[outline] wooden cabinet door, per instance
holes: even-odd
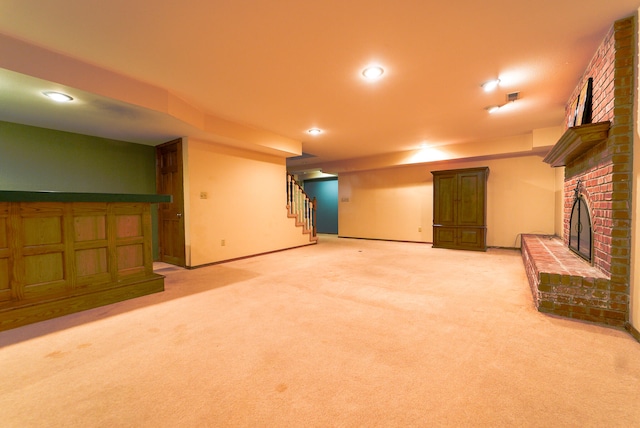
[[[457,199],[457,220],[456,224],[460,226],[485,226],[485,179],[482,171],[465,171],[458,174]]]
[[[458,228],[457,239],[457,248],[464,249],[486,251],[486,227],[476,227],[474,228]]]
[[[456,248],[458,240],[457,234],[459,229],[455,227],[449,227],[438,225],[434,225],[434,231],[433,229],[434,238],[434,247]]]
[[[486,185],[488,174],[488,167],[458,170],[440,171],[433,171],[434,180],[434,208],[433,233],[434,247],[475,250],[486,250]]]
[[[457,207],[455,202],[457,189],[457,176],[454,174],[442,174],[434,177],[434,192],[438,192],[434,200],[434,224],[452,226],[456,225]]]

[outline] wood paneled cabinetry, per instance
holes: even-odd
[[[489,172],[488,167],[438,171],[432,171],[434,181],[433,246],[439,248],[445,248],[486,251],[486,189]]]
[[[163,290],[165,281],[162,276],[153,273],[150,204],[145,202],[55,202],[47,201],[25,202],[4,201],[0,200],[0,331],[35,322]]]

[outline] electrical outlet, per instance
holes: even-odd
[[[201,192],[200,193],[200,199],[207,199],[208,195],[207,196],[207,192],[203,192],[205,191]]]
[[[227,240],[223,239],[221,241],[221,246],[225,246],[226,245],[226,241]]]
[[[422,227],[418,227],[418,232],[422,232]]]

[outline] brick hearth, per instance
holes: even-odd
[[[548,235],[522,235],[522,256],[535,304],[539,311],[577,319],[596,322],[619,327],[625,324],[628,299],[626,288],[617,286],[602,272],[580,258],[567,248],[563,241],[557,237]]]

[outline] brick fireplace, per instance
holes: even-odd
[[[535,235],[522,235],[522,254],[536,307],[543,312],[615,326],[624,326],[629,317],[631,225],[631,181],[632,165],[633,101],[635,34],[634,16],[616,22],[591,61],[567,105],[567,130],[544,160],[552,166],[565,168],[563,210],[563,238]],[[591,261],[584,260],[569,250],[570,217],[576,198],[583,198],[591,221]],[[592,83],[591,117],[585,116],[586,122],[576,124],[576,106],[587,85]]]

